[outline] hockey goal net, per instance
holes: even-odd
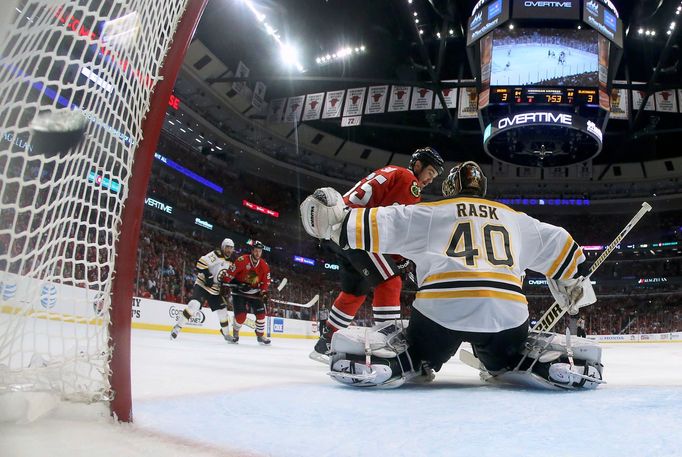
[[[109,402],[117,396],[129,396],[129,341],[132,283],[116,286],[116,282],[131,276],[137,234],[144,196],[154,147],[175,76],[206,0],[3,0],[0,13],[0,394],[15,391],[48,391],[70,401]],[[117,379],[112,360],[122,350],[121,376]],[[121,420],[131,420],[130,411],[117,411]]]

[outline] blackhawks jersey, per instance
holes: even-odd
[[[421,191],[417,184],[416,178],[412,171],[398,166],[388,166],[377,170],[361,180],[344,195],[344,203],[350,208],[388,206],[395,204],[414,204],[421,200]]]
[[[220,250],[214,250],[201,257],[197,262],[196,267],[199,271],[195,284],[203,288],[213,295],[219,295],[220,291],[220,279],[227,274],[232,264],[230,260],[226,258]],[[213,283],[211,287],[207,287],[205,283],[205,276],[207,269],[209,274],[213,279]]]
[[[367,209],[353,209],[346,218],[342,238],[342,245],[346,241],[351,249],[402,255],[415,263],[419,288],[413,306],[428,318],[449,329],[476,332],[495,332],[516,327],[524,323],[529,316],[526,299],[522,291],[522,276],[527,268],[555,279],[568,279],[575,275],[578,267],[585,259],[581,248],[564,229],[542,222],[499,203],[476,197],[460,197],[436,202]]]
[[[224,282],[230,282],[238,284],[249,284],[250,290],[240,290],[240,293],[250,294],[256,294],[262,291],[267,291],[271,282],[270,269],[266,261],[262,258],[255,262],[249,253],[238,257],[227,273]]]

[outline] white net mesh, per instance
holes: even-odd
[[[108,330],[115,251],[135,151],[143,136],[142,124],[166,54],[188,0],[2,1],[0,8],[0,392],[11,390],[47,390],[59,392],[62,398],[79,401],[94,401],[110,399]]]

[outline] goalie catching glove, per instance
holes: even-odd
[[[343,221],[346,214],[344,202],[341,194],[334,189],[329,187],[317,189],[314,193],[306,198],[300,206],[301,221],[306,232],[317,239],[334,240],[338,245]]]
[[[581,277],[575,279],[557,280],[547,278],[550,291],[559,306],[571,315],[577,315],[580,308],[596,302],[596,297],[589,277]]]

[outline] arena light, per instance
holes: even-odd
[[[249,10],[253,13],[256,19],[262,26],[267,34],[273,38],[277,43],[280,49],[280,54],[285,65],[290,68],[292,67],[296,68],[299,72],[305,72],[305,69],[298,59],[298,50],[292,44],[283,42],[276,28],[266,21],[266,16],[258,10],[251,0],[242,0],[242,3],[246,5]]]
[[[345,46],[338,49],[333,53],[319,56],[314,61],[319,65],[327,65],[335,61],[346,59],[351,57],[354,55],[358,55],[365,52],[367,48],[363,45],[358,46]]]
[[[297,64],[299,52],[296,47],[288,43],[283,43],[280,47],[280,54],[281,58],[285,65],[289,66],[293,66]]]

